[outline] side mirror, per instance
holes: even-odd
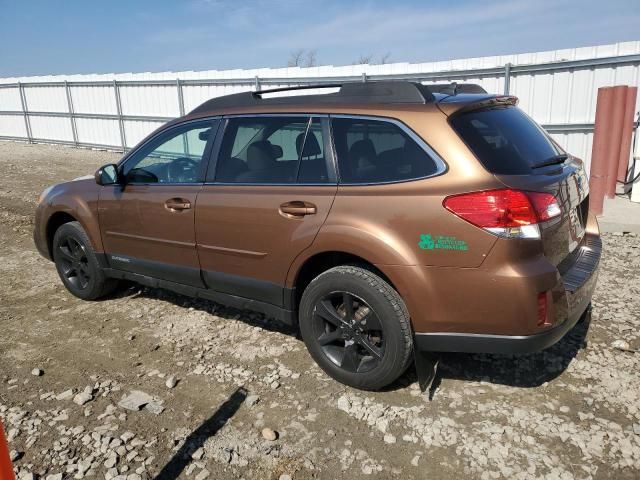
[[[119,178],[117,167],[115,164],[107,164],[98,169],[95,174],[95,180],[97,184],[102,186],[107,185],[112,185],[120,183]]]

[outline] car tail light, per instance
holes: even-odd
[[[511,238],[525,238],[540,239],[539,223],[552,219],[561,213],[559,204],[552,194],[537,192],[527,192],[510,189],[500,189],[455,195],[447,197],[443,203],[444,207],[459,217],[489,232],[502,237]]]
[[[561,211],[558,203],[554,196],[548,193],[532,192],[527,192],[526,194],[530,200],[537,215],[539,221],[546,221],[551,219],[560,215]]]

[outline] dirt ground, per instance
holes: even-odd
[[[367,393],[348,388],[328,378],[309,358],[301,341],[290,331],[264,316],[130,284],[110,299],[86,303],[66,293],[52,264],[39,256],[32,243],[33,212],[38,194],[48,185],[92,172],[101,164],[118,160],[118,154],[62,147],[0,142],[0,415],[6,428],[18,478],[55,480],[90,477],[141,480],[148,478],[243,479],[471,478],[640,479],[640,353],[615,349],[612,341],[628,341],[631,350],[640,348],[640,237],[615,233],[604,237],[605,249],[591,323],[580,323],[559,343],[543,353],[520,356],[450,354],[443,356],[438,381],[430,395],[420,394],[413,369],[385,392]],[[134,390],[156,397],[141,411],[128,410],[117,404]]]

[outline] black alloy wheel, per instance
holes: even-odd
[[[61,238],[57,246],[62,274],[72,286],[79,290],[84,290],[88,288],[91,280],[91,270],[89,264],[87,253],[84,246],[76,239],[73,236],[67,235]]]
[[[61,225],[54,233],[52,244],[52,255],[58,274],[68,291],[77,297],[86,300],[94,300],[108,295],[117,288],[118,283],[116,279],[107,277],[98,260],[88,236],[79,222],[73,221]]]
[[[347,292],[335,291],[321,298],[316,304],[314,310],[314,330],[318,333],[317,340],[325,355],[337,366],[351,373],[364,373],[377,367],[384,356],[384,329],[375,311],[363,300],[354,294]]]
[[[347,385],[364,390],[377,390],[390,384],[404,372],[413,358],[411,354],[413,345],[410,318],[405,304],[396,290],[376,272],[359,265],[341,265],[329,269],[315,277],[303,291],[299,306],[298,316],[300,333],[310,354],[320,367],[331,377]]]

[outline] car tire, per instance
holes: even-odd
[[[52,247],[53,259],[58,273],[67,290],[75,296],[84,300],[95,300],[111,293],[117,288],[118,280],[107,277],[100,266],[87,234],[78,221],[72,221],[64,224],[57,229],[54,235]]]
[[[332,268],[312,280],[302,295],[299,311],[299,323],[301,335],[312,357],[327,374],[341,383],[363,390],[378,390],[395,381],[406,369],[410,363],[413,345],[409,314],[404,302],[396,290],[386,281],[374,272],[359,266],[347,265]]]

